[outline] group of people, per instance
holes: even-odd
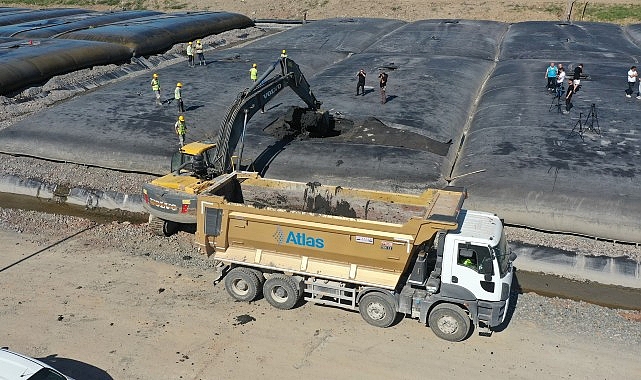
[[[179,114],[177,122],[175,124],[175,131],[178,135],[181,148],[184,144],[184,139],[186,132],[186,127],[184,115],[181,114],[185,112],[184,104],[182,96],[182,89],[183,85],[181,82],[177,82],[174,92],[174,100],[177,105],[177,109]],[[166,102],[162,100],[161,93],[161,88],[159,76],[156,72],[152,76],[151,84],[152,90],[155,94],[156,104],[161,105]],[[169,100],[165,101],[169,103]]]
[[[201,40],[196,40],[195,44],[191,41],[187,43],[186,52],[188,60],[188,67],[195,67],[195,55],[198,57],[199,63],[198,65],[206,66],[206,62],[204,57],[203,46]]]
[[[378,75],[379,83],[381,100],[381,104],[385,104],[387,100],[386,89],[388,78],[388,74],[383,71]],[[364,69],[360,69],[357,74],[357,85],[356,96],[365,96],[365,88],[364,90],[365,85],[366,73]]]
[[[639,87],[637,87],[636,98],[641,100],[641,80],[637,79],[639,77],[636,66],[632,66],[628,72],[628,79],[627,81],[628,87],[625,92],[626,92],[626,97],[631,98],[634,93],[634,89],[638,80],[639,83]]]
[[[567,115],[573,106],[572,101],[573,96],[581,87],[581,76],[583,73],[583,64],[581,63],[576,66],[573,71],[572,76],[568,76],[565,71],[563,64],[559,63],[558,66],[552,61],[546,70],[545,77],[547,81],[547,90],[552,92],[556,97],[560,99],[563,97],[565,102],[565,110],[562,112]],[[567,91],[565,91],[564,84],[567,78]]]

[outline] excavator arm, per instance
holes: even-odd
[[[226,116],[223,120],[216,138],[212,164],[214,172],[218,175],[229,172],[232,168],[231,157],[239,142],[244,136],[247,123],[253,116],[276,96],[284,87],[290,87],[307,105],[310,111],[317,112],[321,105],[312,92],[306,79],[295,62],[287,58],[282,58],[273,64],[271,68],[257,80],[255,85],[239,94],[229,109]],[[280,73],[274,76],[269,77],[279,64],[280,66]],[[326,116],[317,120],[326,120]]]

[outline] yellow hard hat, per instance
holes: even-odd
[[[191,45],[192,45],[192,41],[189,41],[188,44]]]
[[[153,76],[153,78],[158,78],[158,74],[156,73],[154,73]]]
[[[257,64],[255,63],[251,66],[253,67],[257,67]]]
[[[195,41],[198,43],[199,43],[202,41],[200,40]]]
[[[183,86],[181,82],[178,82],[177,85],[177,87],[182,87]]]
[[[185,119],[183,115],[180,115],[179,118],[180,121],[184,121]]]
[[[284,48],[282,51],[283,54],[286,54],[286,50]]]

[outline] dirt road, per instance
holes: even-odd
[[[343,378],[408,379],[431,377],[459,378],[470,376],[479,379],[513,378],[631,379],[641,371],[639,339],[624,338],[641,332],[641,324],[609,314],[608,321],[598,321],[600,308],[591,305],[545,298],[529,294],[519,296],[517,307],[505,329],[489,338],[474,335],[465,342],[455,344],[439,340],[428,328],[409,318],[388,329],[379,329],[366,324],[357,313],[307,304],[286,312],[272,308],[262,299],[252,304],[233,302],[222,284],[211,286],[212,271],[205,258],[190,254],[189,234],[167,239],[151,237],[142,227],[118,224],[97,227],[77,218],[39,217],[37,213],[29,213],[29,225],[16,226],[8,222],[10,214],[4,215],[0,236],[5,248],[0,250],[1,324],[0,344],[48,361],[78,379],[208,379],[271,378],[288,379],[312,378],[335,379]],[[552,311],[549,318],[530,318],[542,308]],[[584,312],[592,315],[594,320],[583,320]],[[609,330],[613,322],[625,327]]]

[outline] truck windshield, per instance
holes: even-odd
[[[504,232],[503,232],[500,240],[498,245],[492,248],[494,254],[497,259],[499,266],[500,274],[501,278],[505,276],[508,272],[509,268],[509,254],[506,237]]]

